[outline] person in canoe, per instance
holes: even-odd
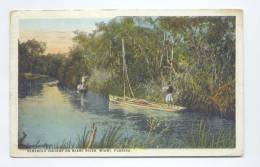
[[[168,107],[169,108],[173,107],[173,86],[171,85],[168,86],[163,88],[164,91],[166,92],[165,101],[167,103]]]

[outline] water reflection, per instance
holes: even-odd
[[[39,95],[39,94],[41,91],[43,87],[42,86],[41,81],[37,80],[19,80],[18,90],[19,94],[18,93],[19,97],[19,98],[23,98],[27,96],[34,96]]]
[[[90,127],[94,121],[98,128],[97,139],[108,127],[115,126],[122,126],[123,136],[133,136],[140,139],[144,138],[144,134],[150,131],[151,129],[149,122],[151,118],[156,118],[159,122],[158,126],[152,130],[153,132],[162,135],[160,146],[163,147],[167,147],[168,140],[174,138],[180,141],[190,136],[190,132],[193,126],[198,124],[199,121],[204,120],[209,124],[209,128],[216,132],[221,128],[225,130],[225,133],[230,133],[234,131],[234,122],[220,118],[216,116],[208,116],[208,114],[188,112],[174,113],[151,110],[147,110],[130,107],[125,108],[115,105],[109,105],[108,97],[91,91],[84,94],[79,94],[73,91],[54,86],[42,85],[36,89],[31,88],[31,94],[27,94],[27,96],[19,99],[19,134],[22,135],[23,130],[28,134],[27,143],[37,143],[40,139],[41,143],[55,144],[60,143],[66,139],[77,140],[77,135],[81,134],[84,127]]]
[[[59,88],[59,90],[71,95],[69,95],[70,101],[71,101],[73,106],[83,112],[85,111],[88,112],[93,112],[97,113],[102,112],[109,112],[109,100],[108,96],[107,96],[90,91],[88,91],[84,93],[78,93],[75,91],[66,90]]]

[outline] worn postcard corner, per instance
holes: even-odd
[[[19,11],[15,10],[10,12],[10,120],[11,124],[10,135],[10,157],[158,157],[181,156],[243,156],[243,150],[243,51],[243,11],[238,9],[227,10],[107,10]]]

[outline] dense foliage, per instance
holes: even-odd
[[[162,102],[164,98],[162,91],[162,87],[170,84],[174,86],[174,96],[175,104],[181,105],[202,111],[213,111],[235,114],[235,17],[117,17],[106,23],[97,23],[96,30],[91,33],[76,31],[73,40],[76,45],[70,52],[68,56],[54,55],[42,55],[44,52],[45,45],[40,42],[32,40],[23,43],[19,43],[19,72],[28,72],[46,74],[56,77],[66,86],[74,89],[80,81],[81,76],[85,75],[89,75],[88,85],[90,89],[106,94],[123,95],[123,90],[125,77],[123,71],[123,47],[125,51],[125,61],[127,69],[127,76],[129,80],[126,85],[126,94],[132,97],[131,88],[135,97]]]

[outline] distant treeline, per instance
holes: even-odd
[[[174,88],[174,98],[175,104],[181,105],[202,111],[211,111],[231,114],[234,115],[235,111],[235,17],[117,17],[106,23],[101,22],[96,25],[96,30],[91,33],[76,31],[73,40],[75,44],[68,55],[53,54],[43,55],[46,47],[44,43],[34,40],[30,40],[26,42],[19,42],[19,73],[27,72],[45,74],[58,78],[62,84],[70,88],[75,88],[80,81],[81,76],[85,75],[89,76],[88,85],[90,89],[107,94],[123,95],[124,78],[123,72],[122,41],[124,41],[125,59],[129,81],[126,88],[126,95],[131,96],[129,86],[133,91],[136,98],[143,98],[154,101],[163,101],[162,87],[171,84]]]

